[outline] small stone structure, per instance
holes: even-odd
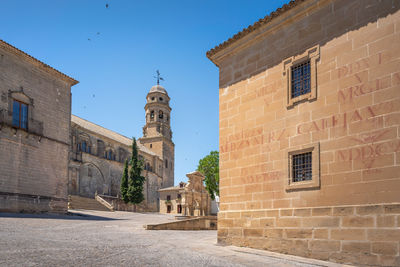
[[[201,216],[203,217],[192,218],[170,222],[157,224],[153,224],[145,225],[146,230],[217,230],[217,217],[215,216]]]
[[[211,209],[211,199],[206,189],[203,184],[204,176],[200,172],[196,171],[187,174],[188,179],[189,179],[187,184],[182,182],[177,186],[165,188],[159,190],[160,194],[160,213],[166,213],[179,214],[185,216],[201,216],[210,215]]]

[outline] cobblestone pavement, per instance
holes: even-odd
[[[231,246],[217,246],[216,241],[216,231],[148,231],[143,228],[144,224],[163,222],[174,220],[172,216],[152,213],[107,212],[93,211],[76,211],[70,215],[26,214],[16,214],[0,213],[0,266],[183,266],[338,266],[330,263],[246,248],[242,248]]]

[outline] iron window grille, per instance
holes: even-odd
[[[291,85],[292,85],[291,92],[291,98],[294,98],[311,92],[311,75],[310,60],[291,67],[291,78],[292,76]]]
[[[298,182],[303,181],[312,180],[312,152],[306,152],[308,153],[297,154],[292,156],[292,162],[293,182]]]
[[[319,45],[317,45],[308,49],[303,53],[295,56],[290,57],[282,61],[283,67],[283,72],[285,87],[286,108],[291,108],[295,105],[307,101],[312,101],[317,99],[317,62],[320,56],[320,50]]]

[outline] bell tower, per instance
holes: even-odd
[[[171,119],[170,115],[171,111],[169,104],[170,98],[165,88],[158,84],[151,88],[146,98],[147,102],[144,108],[146,116],[146,123],[143,129],[143,137],[139,139],[140,143],[158,155],[162,161],[162,165],[159,161],[156,171],[156,173],[162,174],[163,181],[162,188],[169,187],[174,185],[174,143],[172,142]]]

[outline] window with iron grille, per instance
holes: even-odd
[[[288,151],[288,166],[288,182],[286,185],[286,190],[288,191],[292,190],[313,189],[320,189],[320,157],[319,142],[300,146],[297,150]]]
[[[294,98],[311,92],[311,81],[310,64],[310,60],[307,61],[302,63],[291,67],[291,98]]]
[[[309,101],[313,101],[317,99],[317,65],[320,54],[319,44],[308,49],[303,53],[286,59],[282,62],[284,70],[283,73],[285,84],[285,89],[286,107],[291,109],[294,105]]]
[[[306,153],[298,154],[292,156],[292,172],[293,182],[312,180],[312,152],[308,152]]]

